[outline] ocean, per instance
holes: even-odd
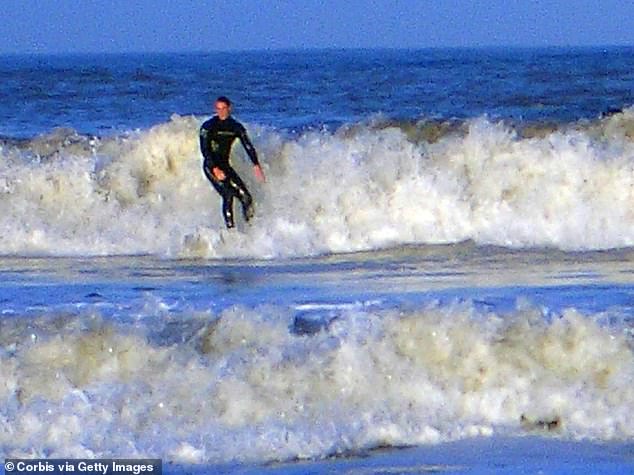
[[[161,458],[165,473],[410,474],[634,473],[634,48],[607,48],[258,51],[176,54],[0,56],[0,454],[7,458]],[[246,126],[268,179],[257,183],[243,148],[234,146],[232,161],[255,198],[255,219],[224,230],[220,199],[203,174],[197,131],[220,94],[233,99],[235,117]]]

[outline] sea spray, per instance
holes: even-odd
[[[631,336],[621,322],[606,326],[600,313],[583,315],[573,309],[550,315],[523,303],[507,313],[489,312],[470,301],[429,304],[413,311],[378,309],[372,304],[311,309],[314,319],[322,317],[322,324],[308,330],[299,323],[307,309],[272,305],[249,308],[238,304],[219,312],[171,313],[161,300],[148,301],[142,324],[103,319],[95,308],[85,308],[79,315],[51,312],[36,318],[2,319],[0,363],[0,424],[9,430],[0,432],[0,444],[6,456],[107,457],[125,453],[136,458],[158,452],[177,462],[262,461],[325,456],[376,447],[434,443],[482,435],[553,434],[564,438],[623,439],[634,437],[634,420],[632,414],[634,365]]]
[[[248,226],[239,221],[238,231],[228,234],[223,230],[219,199],[203,175],[197,135],[199,119],[175,116],[168,122],[144,131],[104,139],[72,140],[66,145],[55,138],[56,151],[41,156],[42,145],[23,144],[2,147],[0,202],[0,253],[7,255],[85,255],[150,254],[169,257],[247,257],[304,256],[336,252],[350,252],[400,246],[459,242],[464,240],[513,247],[550,247],[568,250],[591,250],[624,247],[634,244],[634,216],[631,207],[634,179],[634,143],[630,137],[632,111],[628,111],[588,124],[563,126],[542,136],[525,137],[509,125],[482,118],[471,120],[431,142],[413,137],[406,127],[367,123],[334,131],[309,131],[298,135],[254,125],[250,129],[270,180],[265,184],[256,183],[241,148],[235,147],[233,161],[256,198],[256,219]]]

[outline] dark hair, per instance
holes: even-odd
[[[219,96],[216,100],[216,102],[221,102],[225,104],[229,107],[233,106],[232,105],[231,101],[225,96]]]

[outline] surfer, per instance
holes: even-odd
[[[249,138],[243,125],[231,116],[232,104],[227,97],[221,96],[216,99],[215,104],[216,115],[203,123],[200,129],[200,148],[204,158],[203,169],[205,175],[222,198],[222,210],[226,226],[229,230],[235,226],[233,214],[233,198],[238,198],[242,205],[244,219],[248,221],[253,215],[253,199],[240,177],[230,164],[230,154],[233,143],[238,137],[254,166],[254,174],[259,181],[264,182],[265,178],[255,149]]]

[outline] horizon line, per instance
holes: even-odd
[[[505,45],[488,44],[467,46],[466,45],[442,46],[390,46],[354,47],[350,46],[342,47],[333,46],[325,47],[280,47],[264,48],[208,49],[174,50],[170,49],[158,50],[151,49],[145,50],[130,50],[110,51],[88,50],[53,51],[0,51],[0,56],[70,56],[93,55],[111,55],[180,54],[185,55],[235,53],[265,53],[349,51],[435,51],[458,50],[561,50],[565,49],[572,50],[577,49],[594,50],[607,49],[634,48],[634,44],[569,44],[543,45],[523,45],[519,44]]]

